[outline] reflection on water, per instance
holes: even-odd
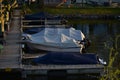
[[[98,56],[102,58],[106,61],[108,62],[109,58],[109,49],[114,46],[114,40],[116,36],[116,35],[120,34],[120,23],[116,22],[118,23],[107,23],[103,21],[102,23],[96,23],[92,24],[94,23],[90,24],[86,23],[87,24],[81,24],[73,25],[76,29],[80,29],[86,36],[88,38],[91,40],[91,45],[87,50],[88,53],[94,53],[98,54]],[[99,80],[98,77],[89,75],[60,75],[62,74],[55,76],[30,76],[26,79],[29,80]]]
[[[91,46],[88,50],[88,52],[95,53],[99,55],[101,57],[106,61],[108,62],[109,58],[108,60],[109,51],[109,47],[110,48],[114,46],[114,42],[116,35],[119,35],[120,33],[120,23],[111,23],[113,24],[108,23],[110,24],[106,23],[89,24],[85,23],[87,24],[80,24],[73,26],[77,29],[80,29],[86,36],[88,38],[91,40]]]

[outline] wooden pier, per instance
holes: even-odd
[[[51,27],[55,28],[54,27],[58,28],[62,28],[69,27],[67,25],[63,24],[60,23],[60,20],[22,20],[21,23],[22,28],[27,28],[34,27],[38,27],[43,28],[41,27],[53,28]],[[30,24],[30,23],[34,23],[35,24]],[[43,24],[42,25],[42,23],[43,23]],[[50,25],[50,23],[51,23],[51,24]]]
[[[2,70],[6,72],[9,71],[7,72],[13,71],[15,70],[20,71],[23,76],[21,77],[25,77],[30,74],[42,74],[47,75],[50,70],[64,70],[68,73],[66,74],[87,73],[102,73],[104,68],[104,66],[99,64],[81,65],[28,65],[22,64],[22,58],[23,56],[22,51],[22,47],[20,42],[21,40],[21,33],[22,35],[21,30],[22,26],[21,23],[20,10],[14,10],[13,18],[11,22],[11,26],[10,31],[8,31],[6,36],[5,39],[6,42],[3,47],[4,47],[1,53],[0,54],[0,71]]]
[[[25,78],[27,75],[46,75],[44,76],[49,75],[47,74],[51,71],[62,71],[66,73],[67,75],[74,74],[99,74],[101,75],[103,73],[104,69],[104,65],[98,64],[87,64],[73,65],[56,65],[48,64],[50,65],[40,64],[34,64],[30,62],[35,58],[39,56],[43,56],[47,53],[45,53],[41,52],[43,53],[30,54],[26,54],[23,56],[23,60],[25,60],[25,63],[24,61],[22,67],[23,71],[24,72],[22,72]]]
[[[0,69],[6,69],[4,70],[10,69],[8,70],[12,69],[16,69],[21,68],[21,44],[19,44],[19,42],[21,38],[20,23],[20,10],[14,10],[13,19],[11,22],[11,28],[7,33],[7,34],[4,38],[5,41],[3,45],[3,48],[0,54]]]
[[[63,25],[23,25],[22,28],[31,28],[35,27],[38,28],[36,27],[41,28],[45,28],[43,27],[50,28],[64,28],[69,26]]]
[[[46,76],[55,75],[53,74],[58,75],[64,75],[62,74],[69,75],[84,75],[82,74],[87,75],[93,75],[93,76],[97,74],[99,78],[102,74],[103,76],[104,66],[102,65],[97,64],[99,65],[93,65],[95,64],[91,65],[93,64],[89,65],[39,65],[35,66],[31,65],[23,65],[22,77],[25,78],[27,78],[27,76],[32,75],[41,75]]]

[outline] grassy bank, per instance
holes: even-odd
[[[120,15],[120,8],[116,8],[104,7],[94,7],[90,8],[92,7],[82,8],[74,8],[76,7],[71,8],[63,7],[59,8],[53,7],[55,8],[51,7],[40,7],[40,5],[36,5],[36,4],[29,5],[29,6],[24,4],[22,8],[24,11],[24,12],[29,13],[35,13],[43,11],[51,14],[58,14],[71,15],[71,14],[76,15],[80,14],[89,15],[103,15],[107,14],[112,15]]]
[[[79,14],[92,15],[103,15],[107,14],[112,15],[120,15],[120,8],[44,8],[44,11],[49,13],[52,14],[63,14],[70,15],[71,14],[75,15]]]
[[[88,19],[68,19],[68,23],[66,24],[101,24],[105,23],[110,24],[116,23],[120,23],[119,20],[109,20],[97,19],[92,19],[94,20]]]

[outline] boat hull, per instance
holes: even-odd
[[[27,46],[28,45],[30,49],[35,50],[35,49],[38,50],[53,51],[54,52],[80,52],[81,53],[83,48],[81,47],[65,47],[63,48],[55,46],[51,46],[47,45],[37,44],[29,42],[27,42]]]

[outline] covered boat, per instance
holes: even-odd
[[[97,58],[96,54],[88,54],[90,53],[86,54],[82,54],[68,53],[54,52],[49,52],[51,53],[47,53],[46,55],[33,59],[33,63],[38,64],[49,64],[64,65],[72,65],[87,64],[99,64],[99,62]]]
[[[66,28],[68,29],[62,28],[44,28],[43,30],[35,34],[31,35],[27,35],[26,39],[27,37],[27,40],[26,41],[28,46],[32,49],[36,49],[49,51],[62,52],[81,52],[84,47],[84,45],[79,43],[81,42],[80,41],[84,40],[85,36],[84,35],[80,30],[76,30],[73,28]]]

